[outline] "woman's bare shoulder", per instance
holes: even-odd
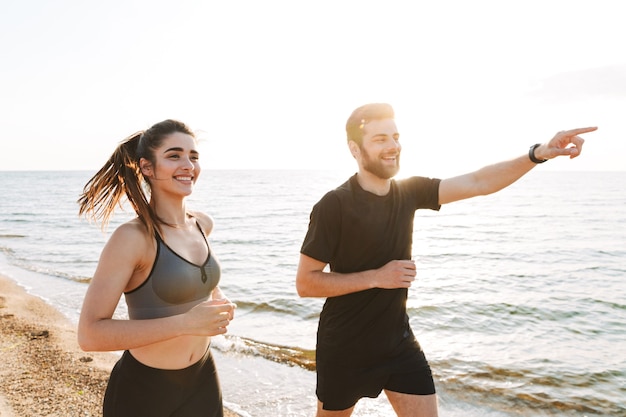
[[[190,211],[189,214],[193,216],[198,222],[203,231],[206,235],[210,234],[213,228],[214,223],[213,218],[209,215],[203,212],[195,211]]]
[[[152,245],[154,239],[153,236],[149,236],[146,226],[137,218],[119,225],[113,232],[109,240],[109,244],[113,242],[116,246],[124,248],[124,250],[139,250],[141,251]]]

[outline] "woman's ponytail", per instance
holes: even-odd
[[[143,131],[140,131],[130,136],[120,143],[112,155],[100,170],[87,182],[79,199],[79,214],[95,221],[100,221],[103,229],[107,226],[117,206],[121,206],[124,195],[145,225],[144,217],[152,211],[142,187],[143,179],[138,162],[137,150]]]

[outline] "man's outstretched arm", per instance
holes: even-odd
[[[531,160],[528,153],[517,158],[487,166],[470,173],[442,180],[439,187],[439,203],[444,204],[477,196],[490,194],[498,191],[512,184],[538,164]],[[571,159],[580,156],[584,140],[579,135],[590,132],[595,131],[598,127],[588,127],[559,132],[548,142],[535,147],[531,152],[537,161],[549,160],[559,156],[567,156]]]

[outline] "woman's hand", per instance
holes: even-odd
[[[212,336],[227,333],[227,327],[234,316],[234,311],[237,306],[226,299],[211,299],[195,306],[185,314],[185,323],[186,333],[204,336]]]

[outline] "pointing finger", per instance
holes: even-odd
[[[587,127],[585,128],[579,128],[566,131],[562,131],[558,133],[559,135],[566,136],[576,136],[581,134],[590,132],[594,131],[598,129],[597,127]]]

